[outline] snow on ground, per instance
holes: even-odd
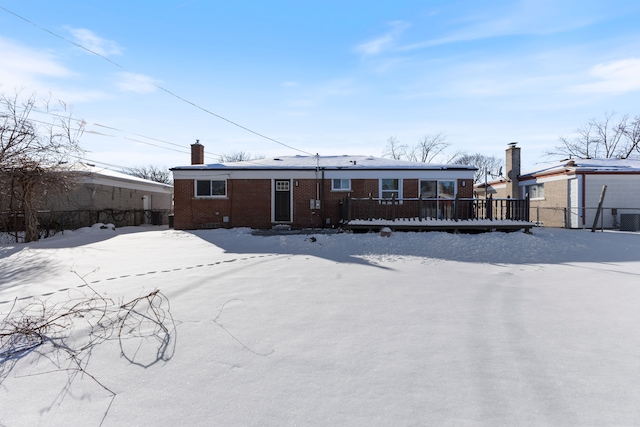
[[[141,331],[151,337],[119,345],[115,336],[94,346],[83,373],[57,369],[71,366],[48,342],[20,358],[5,359],[0,368],[0,425],[208,426],[449,425],[640,425],[640,235],[636,233],[597,232],[556,229],[534,229],[532,233],[491,233],[475,235],[436,233],[395,233],[390,237],[368,234],[254,236],[244,229],[187,232],[155,227],[132,227],[115,230],[94,228],[78,230],[35,243],[0,246],[0,318],[35,299],[52,305],[93,295],[90,289],[121,303],[160,289],[170,304],[170,344],[160,354],[151,329]],[[81,342],[89,329],[79,318],[69,342]]]

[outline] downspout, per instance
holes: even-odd
[[[583,229],[586,224],[586,175],[583,173],[579,173],[582,177],[581,199],[582,203],[581,214],[582,225]]]
[[[321,210],[321,228],[325,228],[325,171],[323,167],[321,170],[321,183],[320,190]]]
[[[318,179],[319,167],[319,154],[316,154],[316,170],[315,174],[316,182],[316,200],[318,200],[320,199],[319,190],[319,183]]]
[[[227,181],[227,197],[230,203],[229,204],[229,221],[228,226],[229,228],[233,228],[233,223],[234,219],[233,212],[234,198],[232,197],[233,189],[233,179],[232,181],[231,176],[230,174],[228,175],[229,179]],[[224,221],[221,222],[223,222],[222,227],[225,228],[224,225]],[[224,219],[224,214],[223,217]]]

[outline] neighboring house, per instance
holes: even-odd
[[[71,175],[75,181],[73,189],[50,200],[50,207],[54,210],[71,210],[82,209],[99,210],[104,209],[127,210],[171,210],[172,204],[173,185],[161,183],[140,178],[134,176],[84,163],[76,163],[71,170]]]
[[[597,227],[618,228],[621,224],[622,215],[635,214],[640,215],[640,159],[570,159],[524,173],[520,173],[520,149],[512,143],[506,151],[507,174],[505,178],[487,183],[488,194],[494,198],[521,197],[528,193],[530,201],[530,218],[544,226],[574,228],[589,228],[593,226],[603,187],[607,187],[602,210]],[[485,184],[476,184],[475,190],[478,198],[485,198]]]
[[[391,199],[418,198],[420,192],[429,192],[432,197],[452,198],[459,197],[472,198],[475,167],[461,165],[441,165],[385,159],[367,156],[296,156],[204,165],[204,147],[197,143],[192,145],[192,165],[173,167],[175,197],[174,204],[174,227],[178,229],[191,229],[225,227],[248,227],[256,229],[268,229],[278,225],[289,226],[293,229],[334,227],[338,226],[341,218],[341,203],[347,196]]]
[[[52,230],[70,229],[88,226],[101,222],[122,226],[146,224],[168,224],[173,201],[173,186],[148,180],[84,163],[76,163],[64,172],[65,191],[55,186],[44,186],[38,189],[34,202],[39,223],[43,229]],[[20,230],[24,228],[23,219],[19,201],[13,196],[11,191],[6,191],[0,201],[0,230]]]
[[[60,222],[59,215],[55,212],[65,212],[66,227],[74,227],[88,225],[98,222],[113,223],[118,226],[148,224],[165,224],[169,222],[168,216],[172,208],[173,196],[173,185],[160,183],[84,163],[77,163],[72,166],[70,177],[73,182],[69,191],[49,197],[43,205],[52,212],[51,221]]]

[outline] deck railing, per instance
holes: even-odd
[[[419,198],[397,198],[385,199],[369,197],[365,198],[354,198],[347,196],[341,203],[341,218],[344,223],[353,220],[369,220],[380,219],[394,221],[402,219],[419,219],[452,220],[456,221],[478,219],[501,220],[529,221],[529,199],[495,198],[482,199],[468,198],[445,199]]]

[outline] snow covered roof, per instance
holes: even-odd
[[[295,170],[332,169],[350,169],[373,170],[377,169],[396,170],[400,169],[409,170],[413,169],[420,170],[477,170],[473,166],[453,164],[437,164],[407,161],[358,155],[328,156],[286,156],[246,161],[200,165],[178,166],[171,169],[174,170],[258,170],[279,170],[284,169]]]
[[[554,174],[562,171],[567,172],[620,173],[640,173],[640,159],[568,159],[561,162],[551,164],[542,168],[521,173],[521,177]]]
[[[105,168],[86,163],[78,162],[71,165],[70,170],[74,172],[77,172],[90,178],[96,178],[104,180],[108,180],[121,182],[125,182],[133,184],[142,185],[148,187],[156,187],[158,191],[171,189],[172,185],[149,180],[141,178],[120,172],[115,171]]]

